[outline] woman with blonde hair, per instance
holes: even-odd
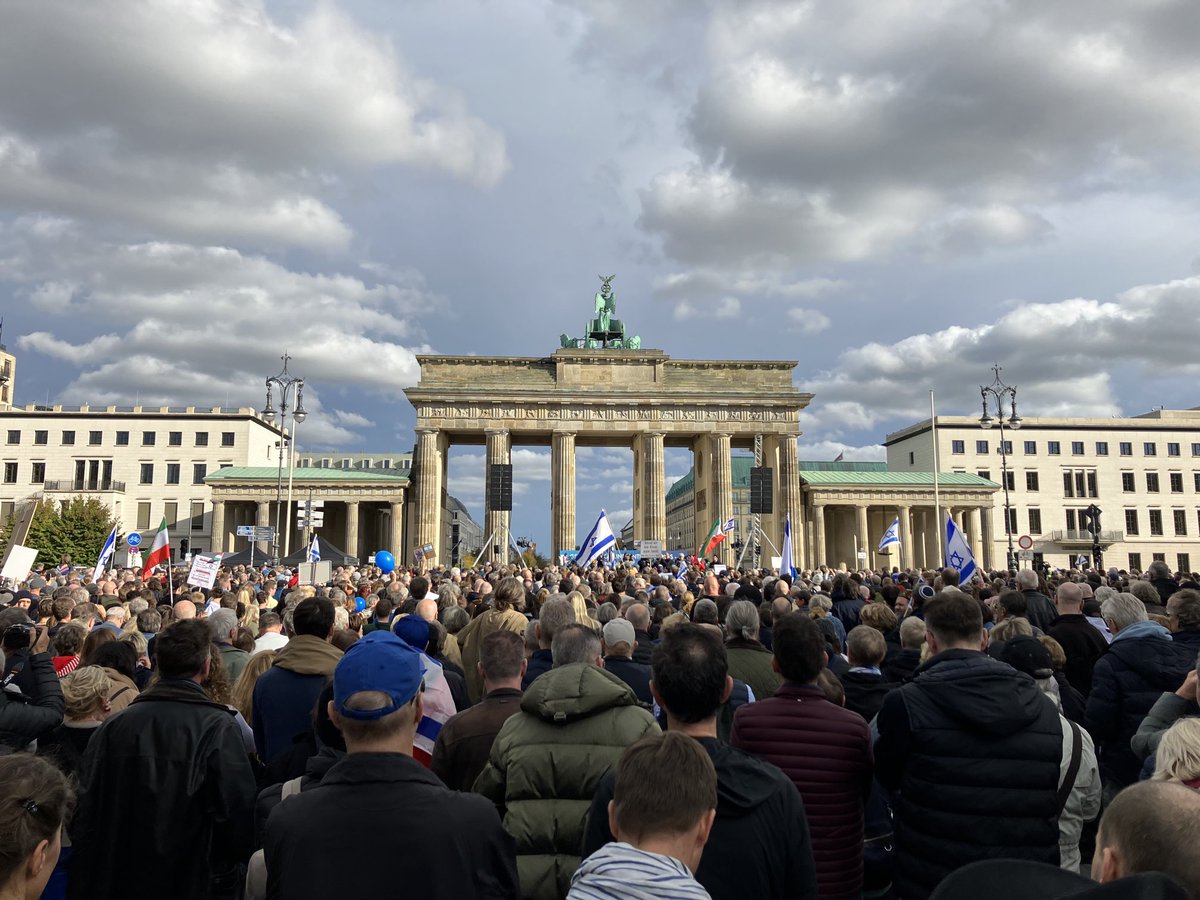
[[[240,625],[246,628],[253,634],[257,635],[258,631],[259,609],[255,593],[249,586],[243,586],[237,594],[237,603],[242,605],[243,613],[239,621]]]
[[[582,595],[579,591],[573,591],[568,594],[567,599],[571,602],[576,618],[576,623],[585,625],[593,630],[596,634],[601,634],[601,626],[597,619],[592,616]]]
[[[68,775],[75,774],[82,756],[92,736],[112,713],[113,709],[110,697],[113,691],[113,684],[105,670],[99,666],[87,666],[76,670],[60,680],[64,702],[64,722],[38,742],[38,755],[50,758]]]
[[[263,650],[252,655],[233,687],[229,703],[240,712],[246,722],[252,722],[252,700],[255,686],[259,677],[272,666],[275,655],[275,650]]]
[[[1200,718],[1189,717],[1178,720],[1163,734],[1156,753],[1156,767],[1151,780],[1178,782],[1190,788],[1200,790]]]

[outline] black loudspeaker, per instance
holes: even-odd
[[[512,511],[512,464],[490,464],[488,469],[487,490],[487,509],[494,511]]]
[[[773,510],[773,495],[772,484],[773,470],[769,467],[751,467],[750,472],[750,486],[751,490],[750,509],[751,514],[771,514]]]

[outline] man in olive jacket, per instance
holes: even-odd
[[[488,763],[475,784],[475,790],[493,800],[501,810],[505,827],[517,843],[517,865],[522,895],[527,900],[555,900],[567,894],[571,876],[579,865],[587,812],[600,780],[618,761],[625,748],[642,737],[660,730],[650,713],[639,706],[632,688],[602,668],[600,637],[588,627],[576,624],[560,629],[552,643],[554,667],[531,684],[522,701],[521,711],[506,721],[493,746]]]

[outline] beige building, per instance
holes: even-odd
[[[1090,556],[1092,540],[1078,513],[1093,503],[1102,510],[1100,539],[1105,567],[1142,570],[1154,559],[1165,560],[1174,570],[1190,572],[1200,560],[1200,408],[1181,410],[1162,409],[1129,418],[1025,418],[1019,430],[1005,429],[1003,447],[998,427],[983,431],[975,417],[937,417],[938,468],[1002,482],[1005,462],[1011,514],[1009,526],[1015,540],[1024,534],[1032,538],[1035,557],[1057,567],[1069,565],[1081,554]],[[888,468],[896,472],[928,472],[934,468],[934,439],[929,419],[886,436]],[[1003,490],[997,492],[984,521],[985,557],[1002,566],[1007,547]]]
[[[0,344],[0,411],[11,410],[16,371],[16,359],[6,348],[3,344]]]

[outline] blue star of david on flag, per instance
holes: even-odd
[[[961,531],[956,526],[951,516],[947,515],[945,551],[945,565],[957,569],[960,574],[960,583],[965,584],[973,577],[977,569],[975,558]]]
[[[894,544],[897,545],[901,544],[899,537],[900,524],[898,515],[892,524],[883,535],[877,549],[882,552],[886,547]]]

